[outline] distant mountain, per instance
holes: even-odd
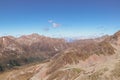
[[[74,41],[74,42],[69,44],[69,47],[65,50],[55,55],[48,63],[44,64],[45,66],[41,69],[40,69],[38,73],[34,74],[32,78],[29,80],[119,80],[120,78],[120,73],[119,69],[120,61],[120,44],[119,46],[120,40],[120,32],[118,32],[111,36],[105,36],[100,38],[92,39],[87,39]],[[114,44],[115,43],[117,44]]]
[[[43,61],[47,60],[46,62],[33,66],[35,65],[30,66],[30,70],[29,68],[24,71],[20,71],[16,73],[20,75],[16,75],[15,73],[8,73],[4,76],[9,76],[4,79],[6,80],[10,79],[11,80],[16,80],[16,78],[19,80],[119,80],[120,78],[120,31],[118,31],[118,32],[111,36],[107,35],[98,38],[92,39],[84,39],[71,41],[69,42],[63,39],[51,38],[43,36],[41,36],[37,34],[25,35],[18,38],[16,38],[9,36],[1,37],[0,40],[0,70],[9,69],[15,67],[13,66],[18,66],[23,65],[27,63],[30,63],[38,61]],[[29,71],[33,70],[32,71],[32,72]],[[24,74],[21,73],[25,72],[24,73]]]
[[[64,39],[59,39],[51,38],[43,36],[41,36],[37,34],[33,34],[29,35],[25,35],[18,38],[12,37],[13,36],[8,36],[0,37],[0,65],[1,71],[7,68],[12,68],[12,67],[21,65],[29,63],[38,61],[42,61],[48,59],[56,54],[60,51],[65,49],[66,47],[66,43]]]

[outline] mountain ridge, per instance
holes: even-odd
[[[117,40],[113,37],[117,35],[115,34],[111,36],[108,36],[102,40],[98,41],[100,39],[97,39],[97,41],[94,39],[80,40],[72,43],[73,47],[70,48],[56,55],[50,62],[45,65],[48,65],[42,68],[44,69],[42,69],[29,80],[100,80],[111,80],[112,79],[116,80],[120,79],[120,77],[113,78],[117,75],[120,74],[115,72],[114,70],[118,69],[115,67],[110,67],[109,64],[113,66],[113,65],[120,64],[116,62],[118,61],[116,60],[120,60],[120,57],[117,56],[120,55],[119,48],[118,49],[115,43],[114,45],[114,42],[118,42],[120,41],[115,41]],[[44,76],[40,76],[43,74],[44,71]],[[111,71],[114,71],[114,75]],[[104,75],[108,75],[109,77],[108,77]],[[118,38],[120,35],[117,36]],[[112,76],[109,75],[110,73]],[[43,72],[40,71],[42,70]],[[109,74],[106,73],[108,72]],[[110,59],[112,60],[109,60]],[[99,67],[100,66],[102,67]]]
[[[3,58],[0,59],[3,60],[4,65],[1,66],[0,67],[1,72],[3,70],[2,67],[6,67],[7,68],[17,66],[22,64],[20,63],[22,63],[26,64],[29,60],[29,63],[33,62],[30,60],[36,61],[34,62],[39,61],[39,59],[43,61],[48,60],[47,62],[39,64],[39,66],[34,66],[34,70],[32,73],[31,77],[27,78],[23,78],[26,80],[28,79],[29,80],[107,80],[118,80],[120,79],[119,75],[120,51],[120,44],[119,46],[120,40],[120,36],[119,32],[116,33],[110,36],[105,36],[93,39],[89,39],[75,40],[72,42],[67,42],[63,39],[59,39],[44,37],[45,36],[42,37],[38,35],[35,34],[27,36],[23,36],[17,39],[15,37],[15,42],[14,42],[14,38],[10,38],[10,40],[13,39],[13,43],[20,43],[18,44],[21,45],[14,48],[21,47],[22,47],[23,53],[18,56],[19,55],[11,55],[11,58],[4,62]],[[10,75],[13,75],[17,77],[23,76],[20,73],[18,76],[14,74],[14,73]],[[10,77],[9,76],[10,80],[15,80],[15,78]],[[1,40],[0,44],[2,44],[3,37],[2,39],[1,37],[0,42]],[[9,58],[10,54],[10,50],[8,50],[9,56],[6,57]],[[14,58],[13,60],[13,56],[17,56],[20,58]],[[24,74],[24,75],[28,75],[25,71]],[[11,52],[11,53],[15,53],[20,54],[16,52]],[[37,39],[34,39],[34,37],[36,38],[37,36]],[[8,65],[9,63],[9,66],[4,66],[7,65]],[[20,80],[24,80],[22,79],[17,79]],[[8,42],[10,41],[6,42],[6,43],[10,43]],[[0,49],[3,50],[1,47]],[[6,45],[8,46],[10,44]]]

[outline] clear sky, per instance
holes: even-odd
[[[6,35],[10,35],[17,36],[24,34],[38,33],[42,35],[53,37],[72,37],[93,36],[107,34],[112,34],[120,29],[120,0],[0,0],[0,36]]]

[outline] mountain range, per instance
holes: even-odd
[[[106,35],[98,38],[90,39],[86,39],[76,40],[69,42],[63,39],[51,38],[43,36],[41,36],[37,34],[25,35],[17,38],[10,36],[5,36],[0,38],[0,70],[3,71],[11,69],[17,66],[23,66],[23,65],[32,63],[37,62],[41,62],[41,63],[27,67],[23,69],[19,69],[10,73],[5,73],[1,75],[0,76],[0,80],[119,80],[120,78],[120,31],[119,31],[112,35]],[[8,77],[3,77],[3,75],[7,76]],[[16,76],[15,72],[16,73],[18,74]]]

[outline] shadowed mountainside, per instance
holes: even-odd
[[[38,61],[43,61],[47,59],[48,59],[53,56],[60,51],[65,49],[66,47],[66,45],[64,39],[58,39],[52,38],[41,36],[37,34],[32,34],[30,35],[25,35],[18,38],[15,38],[11,36],[8,36],[0,37],[0,71],[5,71],[3,70],[11,68],[15,66],[19,66],[25,64]]]

